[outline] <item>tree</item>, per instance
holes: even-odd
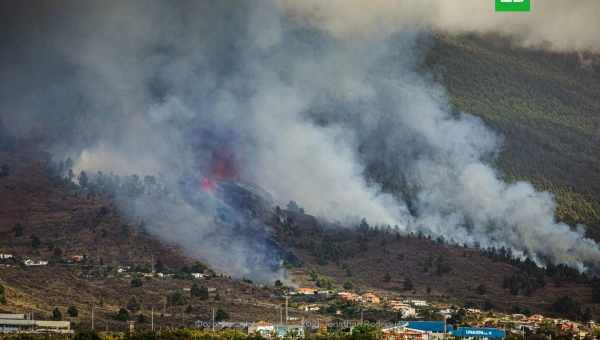
[[[81,171],[81,172],[78,177],[78,181],[80,186],[84,188],[85,188],[88,186],[88,182],[89,180],[87,175],[85,171]]]
[[[63,254],[63,252],[61,248],[57,247],[55,247],[53,252],[53,256],[56,258],[62,258]]]
[[[282,287],[283,285],[283,284],[280,280],[276,280],[274,284],[275,287]]]
[[[144,286],[142,280],[138,277],[134,277],[131,281],[130,283],[131,287],[135,288]]]
[[[414,289],[413,284],[410,278],[406,278],[404,281],[403,285],[403,289],[406,290],[406,291]]]
[[[168,297],[167,298],[170,305],[174,306],[183,305],[186,303],[186,299],[185,298],[180,290],[178,290],[168,295]]]
[[[129,319],[129,314],[127,310],[123,308],[121,308],[118,312],[115,317],[116,320],[123,321],[128,321]]]
[[[209,293],[207,288],[203,286],[199,286],[195,283],[194,283],[191,288],[190,293],[192,297],[197,297],[203,300],[207,300],[209,297]]]
[[[600,282],[596,282],[592,287],[592,302],[595,303],[600,303]]]
[[[392,278],[391,277],[391,276],[389,272],[388,272],[384,275],[383,280],[385,282],[390,282]]]
[[[6,304],[5,290],[4,285],[3,287],[0,283],[0,304]]]
[[[10,168],[7,164],[3,164],[0,168],[0,178],[5,177],[10,175]]]
[[[77,317],[78,315],[78,309],[74,306],[70,306],[67,311],[68,315],[71,317]]]
[[[90,331],[82,331],[77,333],[73,338],[73,340],[101,340],[100,336],[94,331],[92,330]]]
[[[483,284],[481,284],[477,286],[476,291],[479,295],[485,295],[487,292],[487,287]]]
[[[215,315],[215,321],[220,321],[227,320],[229,317],[228,313],[223,310],[224,309],[219,308],[216,312]]]
[[[160,259],[156,261],[155,266],[155,271],[159,273],[164,272],[165,268],[165,267],[162,261]]]
[[[132,296],[129,300],[127,304],[127,309],[130,311],[134,312],[138,310],[140,306],[138,301],[136,297],[134,296]]]
[[[30,238],[31,240],[31,244],[32,248],[37,249],[41,245],[41,241],[40,240],[36,235],[32,235]]]
[[[19,237],[23,236],[23,226],[19,223],[17,223],[13,229],[15,236],[15,237]]]
[[[353,288],[353,284],[350,280],[346,280],[343,286],[343,288],[347,290],[351,290]]]
[[[205,265],[199,262],[195,262],[191,267],[191,272],[200,273],[204,272],[207,268]]]
[[[567,318],[571,319],[576,320],[580,319],[581,313],[581,307],[579,303],[570,296],[561,296],[552,304],[551,308],[552,312]]]
[[[57,307],[53,310],[52,314],[52,318],[54,321],[58,321],[62,320],[62,314],[58,308]]]

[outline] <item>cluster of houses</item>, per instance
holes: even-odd
[[[166,273],[151,271],[153,272],[138,272],[132,271],[130,266],[119,266],[117,269],[117,273],[122,276],[125,277],[138,276],[152,278],[154,277],[159,278],[172,278],[176,275],[172,273]],[[189,275],[194,279],[205,279],[210,275],[203,273],[193,272]]]
[[[32,267],[47,266],[49,263],[49,261],[40,259],[34,259],[27,257],[17,257],[12,254],[6,253],[0,253],[0,262],[5,262],[5,265],[11,265],[6,263],[6,262],[10,263],[19,262],[28,267]],[[73,255],[66,259],[65,260],[66,263],[79,263],[85,260],[85,256],[81,255]]]
[[[428,302],[424,300],[413,299],[401,300],[387,300],[372,292],[367,292],[363,294],[347,291],[342,291],[337,293],[337,296],[342,300],[348,302],[366,304],[375,306],[380,305],[388,308],[399,313],[404,318],[413,318],[417,316],[417,308],[423,308],[429,306]],[[298,288],[289,295],[320,295],[325,294],[329,295],[334,293],[332,291],[318,290],[311,288]],[[322,308],[316,304],[307,304],[299,306],[300,309],[307,312],[312,311],[318,311]]]
[[[564,332],[569,332],[580,338],[584,338],[599,328],[593,321],[586,323],[579,323],[564,319],[546,317],[540,314],[536,314],[529,316],[521,314],[509,314],[507,315],[500,315],[496,317],[483,317],[478,319],[478,321],[472,324],[482,327],[489,326],[495,326],[507,329],[516,334],[535,333],[541,326],[546,325]]]

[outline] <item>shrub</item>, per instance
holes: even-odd
[[[67,311],[68,315],[71,317],[77,317],[78,315],[78,309],[74,306],[70,306]]]

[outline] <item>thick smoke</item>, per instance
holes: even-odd
[[[531,11],[526,13],[495,13],[494,1],[482,0],[465,0],[457,1],[435,0],[333,0],[329,1],[311,0],[300,1],[288,0],[277,0],[278,4],[292,15],[311,24],[316,25],[339,37],[369,37],[373,34],[387,34],[414,27],[457,33],[473,32],[478,33],[497,33],[511,37],[516,42],[524,46],[549,49],[559,51],[585,50],[600,51],[600,37],[597,33],[600,29],[600,2],[593,0],[566,1],[560,0],[531,0]]]
[[[441,1],[427,5],[405,2],[394,12],[389,1],[370,2],[364,17],[361,0],[330,8],[336,2],[228,1],[129,2],[111,1],[86,2],[75,1],[52,5],[41,2],[32,8],[10,8],[16,15],[0,48],[7,61],[0,66],[8,80],[0,89],[2,121],[15,135],[45,138],[56,159],[73,156],[78,170],[161,175],[172,196],[167,203],[145,198],[123,204],[123,211],[145,220],[153,233],[183,246],[188,252],[231,274],[267,280],[275,276],[265,264],[278,259],[268,238],[252,220],[228,229],[213,219],[220,204],[201,191],[199,181],[210,174],[222,152],[236,165],[236,180],[253,183],[269,191],[278,205],[296,199],[309,213],[350,226],[364,216],[370,223],[396,225],[402,232],[420,231],[462,243],[510,247],[541,262],[552,261],[584,269],[597,266],[600,256],[598,245],[584,236],[583,228],[574,230],[554,219],[554,200],[550,194],[536,191],[529,183],[505,183],[490,165],[499,150],[502,140],[474,116],[450,111],[443,89],[416,70],[421,52],[416,41],[426,38],[429,25],[449,21]],[[558,48],[564,41],[542,30],[535,32]],[[574,44],[570,47],[592,47],[597,42],[592,38]],[[383,192],[391,181],[398,192]],[[356,37],[352,27],[364,27]],[[258,233],[257,238],[235,236]],[[37,18],[30,28],[30,16]]]

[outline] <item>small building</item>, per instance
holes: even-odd
[[[387,340],[429,340],[429,334],[425,331],[414,329],[407,328],[405,323],[404,325],[401,325],[382,329],[382,339]]]
[[[400,313],[402,318],[406,318],[413,317],[417,316],[416,309],[409,305],[400,301],[394,300],[388,301],[388,305],[391,309]]]
[[[305,337],[305,331],[303,325],[287,325],[275,325],[274,330],[275,336],[278,338],[296,339],[300,339]]]
[[[367,303],[374,304],[379,304],[381,303],[381,299],[378,296],[373,293],[369,292],[362,295],[362,301]]]
[[[307,304],[309,305],[305,305],[299,306],[299,309],[305,311],[305,312],[314,311],[318,311],[320,310],[320,306],[316,304]]]
[[[482,328],[464,327],[460,327],[456,330],[452,332],[453,337],[467,338],[471,339],[475,338],[494,339],[503,339],[506,337],[506,333],[504,330],[495,328]]]
[[[248,334],[251,335],[259,335],[266,338],[271,338],[274,333],[274,325],[271,323],[264,321],[260,321],[249,325],[248,330]]]
[[[296,291],[297,294],[304,295],[315,295],[316,293],[316,289],[310,288],[298,288]]]
[[[0,260],[7,260],[12,259],[15,257],[11,254],[6,254],[0,253]]]
[[[201,273],[191,273],[191,276],[195,279],[201,279],[206,277],[208,275]]]
[[[344,292],[339,292],[338,295],[342,300],[352,302],[358,302],[362,301],[362,297],[355,293],[343,291]]]
[[[448,325],[443,321],[409,321],[406,325],[407,328],[417,330],[423,331],[427,332],[431,334],[441,334],[448,333],[453,331],[453,325]]]
[[[527,318],[527,321],[531,323],[538,324],[543,322],[544,318],[544,316],[540,314],[534,314]]]
[[[26,319],[24,314],[0,314],[0,333],[54,333],[69,334],[73,333],[70,327],[70,321],[50,321]]]
[[[48,261],[40,260],[25,259],[23,263],[27,266],[46,266],[48,265]]]
[[[414,299],[409,302],[414,306],[419,307],[427,307],[428,305],[428,303],[424,300],[414,300]]]

